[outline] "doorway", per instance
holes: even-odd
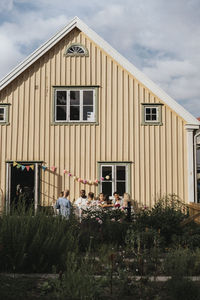
[[[26,210],[27,210],[34,207],[34,196],[35,176],[35,170],[30,168],[27,172],[27,170],[25,167],[23,171],[21,168],[14,167],[12,164],[11,167],[11,194],[10,203],[11,207],[16,207],[21,203],[23,202],[25,206]],[[27,166],[24,163],[23,166]]]
[[[18,162],[14,164],[13,162],[6,162],[7,167],[6,178],[6,211],[9,213],[11,206],[17,207],[18,203],[23,202],[27,210],[31,207],[36,211],[38,206],[39,200],[39,166],[42,162],[36,162],[30,161],[26,162]]]

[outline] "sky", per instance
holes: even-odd
[[[100,0],[81,0],[77,1],[61,0],[0,0],[0,75],[1,79],[37,48],[66,25],[76,15],[133,64],[144,73],[180,104],[196,117],[200,115],[200,0]]]

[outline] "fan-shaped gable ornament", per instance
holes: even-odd
[[[66,56],[88,56],[89,54],[87,48],[80,44],[71,44],[66,50]]]

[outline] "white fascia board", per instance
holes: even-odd
[[[185,109],[173,99],[165,92],[152,81],[125,58],[120,54],[104,40],[95,32],[91,29],[83,22],[76,16],[66,27],[55,35],[40,47],[36,50],[12,71],[0,81],[0,91],[27,68],[43,55],[69,32],[76,27],[84,33],[115,60],[118,63],[159,98],[168,106],[173,110],[186,121],[187,124],[196,125],[200,125],[200,122]]]

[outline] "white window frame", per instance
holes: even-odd
[[[4,115],[4,119],[2,120],[0,120],[0,123],[5,123],[6,121],[6,110],[7,110],[5,106],[0,106],[0,109],[3,109],[4,110],[3,117]]]
[[[141,103],[141,125],[152,125],[161,126],[163,125],[162,120],[162,108],[163,104],[161,103]],[[147,108],[151,109],[155,108],[156,110],[156,115],[157,119],[155,120],[147,120],[146,117],[146,109],[149,109]]]
[[[54,104],[54,122],[57,123],[95,123],[96,121],[96,97],[97,99],[96,89],[94,88],[79,88],[81,89],[73,88],[57,88],[55,89]],[[79,91],[80,93],[80,119],[78,120],[70,120],[70,92],[73,91]],[[94,117],[92,120],[83,120],[83,106],[84,108],[83,101],[83,93],[87,91],[93,91],[93,111]],[[66,120],[57,120],[56,117],[57,107],[56,103],[57,97],[57,92],[64,91],[66,92],[66,105],[67,109]],[[88,105],[88,106],[92,106],[92,105]]]
[[[83,45],[78,43],[74,43],[70,45],[69,45],[66,50],[65,55],[68,56],[89,56],[89,52],[87,48]],[[81,52],[74,51],[76,52],[69,52],[70,49],[74,47],[78,47],[82,49],[83,50],[82,54]]]
[[[9,121],[8,123],[9,117],[9,108],[10,104],[0,104],[0,108],[3,109],[4,113],[3,111],[3,115],[4,119],[2,120],[0,120],[0,125],[9,125]]]
[[[101,163],[100,168],[100,179],[102,176],[102,171],[103,167],[111,167],[112,169],[112,196],[111,194],[110,198],[113,198],[113,194],[116,190],[117,192],[117,175],[116,177],[117,172],[116,171],[118,166],[124,166],[125,168],[126,175],[125,176],[125,192],[130,193],[129,187],[130,183],[130,178],[129,164],[125,163],[111,163],[105,164],[107,163]],[[100,189],[99,191],[101,194],[102,190],[102,182],[111,182],[111,180],[103,180],[101,181],[100,182]]]
[[[152,123],[153,122],[158,123],[159,121],[159,112],[158,107],[154,106],[145,106],[144,109],[144,119],[145,123]],[[146,118],[147,112],[146,114],[146,109],[151,109],[149,110],[154,109],[156,109],[156,120],[147,120]]]

